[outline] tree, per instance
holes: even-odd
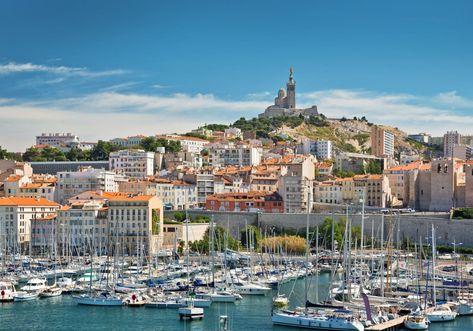
[[[332,227],[333,219],[330,217],[326,217],[323,222],[321,232],[320,230],[319,235],[326,238],[326,247],[331,249],[332,241],[334,238],[339,246],[343,243],[346,225],[346,217],[341,217],[338,222],[335,222],[333,226],[334,230],[334,235],[332,239]],[[361,240],[361,228],[357,226],[351,226],[352,241],[352,245]]]
[[[158,147],[157,143],[156,138],[151,136],[152,137],[147,137],[142,139],[140,144],[142,148],[146,151],[151,152],[155,152],[157,147]]]
[[[73,147],[65,154],[66,158],[71,161],[80,161],[89,160],[90,158],[90,151],[86,150],[83,150],[77,147]]]
[[[240,241],[242,245],[246,247],[247,245],[247,237],[249,238],[250,244],[253,244],[253,249],[257,249],[261,240],[261,234],[260,229],[255,226],[251,225],[247,225],[244,229],[240,231]],[[250,238],[253,237],[252,239]]]
[[[9,160],[22,161],[22,158],[20,153],[15,153],[7,151],[9,150],[3,149],[0,145],[0,160],[5,160],[5,159]]]
[[[90,159],[95,161],[108,160],[109,158],[109,154],[112,152],[120,150],[120,146],[105,141],[99,140],[97,144],[94,146],[90,152]]]
[[[28,148],[23,155],[23,160],[27,162],[38,161],[42,161],[44,160],[40,160],[41,156],[41,153],[39,149],[31,147],[32,148]]]
[[[0,159],[3,160],[8,158],[8,152],[5,148],[4,150],[0,145]]]
[[[174,219],[178,222],[183,222],[186,218],[186,214],[183,212],[182,212],[179,211],[174,213]]]
[[[227,248],[234,250],[238,250],[238,241],[231,236],[226,229],[220,226],[216,226],[214,229],[214,251],[222,251]],[[211,244],[210,246],[211,241],[210,240],[209,229],[207,229],[204,236],[202,240],[198,240],[191,243],[189,243],[191,250],[203,253],[209,253]]]
[[[152,212],[152,234],[154,235],[158,235],[160,232],[160,217],[159,210],[153,209]]]
[[[381,167],[380,163],[374,160],[370,160],[367,165],[364,166],[364,173],[369,174],[382,174],[383,171]]]

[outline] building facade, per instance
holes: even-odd
[[[461,143],[461,135],[456,131],[449,131],[445,134],[444,135],[443,140],[443,144],[444,158],[450,158],[454,157],[454,149],[455,145],[460,145]]]
[[[31,198],[9,197],[0,198],[0,229],[2,229],[4,244],[8,249],[10,253],[21,253],[31,252],[31,220],[38,218],[43,218],[50,214],[54,214],[59,207],[58,203],[42,198]]]
[[[142,150],[121,150],[119,151],[110,153],[109,160],[109,166],[110,170],[130,178],[143,178],[151,176],[154,174],[154,152],[146,152]]]
[[[390,132],[384,129],[377,126],[373,126],[371,133],[371,154],[377,157],[394,157],[394,135]]]
[[[111,171],[107,171],[103,169],[96,169],[88,167],[89,168],[83,168],[78,171],[70,172],[59,172],[57,175],[57,201],[63,204],[72,197],[77,195],[85,191],[93,191],[118,192],[118,183],[122,177]]]
[[[218,211],[250,212],[280,213],[284,212],[284,203],[282,198],[277,192],[249,192],[245,193],[231,193],[217,194],[207,197],[206,208],[207,210]]]

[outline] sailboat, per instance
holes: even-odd
[[[204,316],[204,309],[201,307],[195,307],[194,302],[192,297],[190,297],[190,300],[187,300],[187,305],[178,309],[178,312],[181,320],[186,317],[191,319],[196,318],[202,319]],[[189,267],[190,263],[189,258],[189,247],[188,228],[188,224],[189,220],[187,216],[187,211],[186,213],[186,262],[187,270],[186,274],[187,280],[187,284],[189,284],[189,276],[190,272]],[[187,296],[189,297],[189,292]]]
[[[435,229],[432,223],[432,263],[433,285],[433,300],[434,306],[433,310],[432,310],[427,313],[427,317],[430,322],[440,322],[451,321],[456,318],[457,313],[451,310],[451,308],[445,305],[437,306],[436,293],[436,279],[435,275],[436,271],[436,246]]]
[[[419,312],[419,313],[410,314],[406,319],[404,322],[404,327],[410,330],[424,330],[428,329],[430,321],[427,318],[427,317]]]
[[[347,330],[364,331],[364,326],[359,320],[351,311],[343,309],[324,309],[309,311],[307,306],[308,298],[307,299],[308,292],[309,246],[309,224],[311,205],[311,195],[309,190],[308,196],[306,230],[306,263],[305,286],[305,298],[306,306],[303,312],[283,310],[277,310],[272,312],[272,320],[273,324],[297,328],[324,330]]]
[[[426,316],[421,310],[420,306],[421,306],[420,298],[419,281],[419,277],[418,264],[417,257],[419,256],[417,250],[417,244],[415,245],[416,255],[416,270],[417,290],[417,294],[416,296],[418,301],[419,307],[417,311],[407,316],[404,322],[405,329],[414,330],[424,330],[428,329],[430,322]]]
[[[43,291],[39,294],[40,299],[41,298],[45,298],[56,297],[61,295],[63,291],[62,288],[58,287],[56,282],[57,280],[57,276],[56,269],[57,265],[56,256],[57,256],[55,247],[54,232],[53,230],[54,226],[52,226],[51,231],[51,255],[54,254],[54,284]],[[54,221],[52,224],[54,225]]]
[[[93,276],[92,278],[93,272],[93,262],[94,250],[91,250],[90,259],[90,273],[91,277],[89,279],[89,290],[87,294],[78,295],[73,297],[77,304],[81,305],[98,306],[123,306],[123,300],[114,293],[109,293],[108,291],[94,292],[92,288]]]

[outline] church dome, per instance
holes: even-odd
[[[286,97],[286,91],[282,88],[280,88],[278,92],[278,96],[279,98],[283,98]]]

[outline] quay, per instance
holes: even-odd
[[[392,331],[400,329],[403,325],[404,322],[406,318],[406,316],[402,316],[395,319],[382,323],[372,326],[365,328],[365,330],[370,331]]]

